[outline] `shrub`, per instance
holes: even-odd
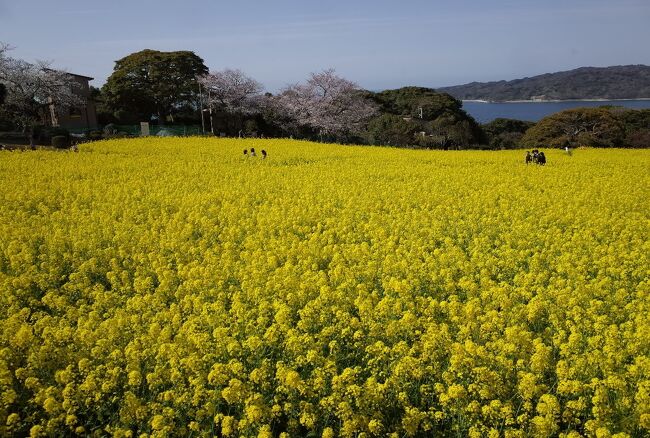
[[[650,129],[643,129],[634,132],[629,135],[626,142],[627,146],[634,148],[650,148]]]
[[[504,132],[497,135],[491,139],[490,144],[493,149],[516,149],[520,147],[521,141],[524,134],[519,132]]]
[[[16,129],[16,128],[13,122],[7,118],[3,118],[1,114],[0,116],[0,132],[12,131],[12,130]]]
[[[488,140],[491,149],[514,149],[520,147],[521,139],[526,131],[536,124],[532,122],[513,119],[498,118],[482,126]]]
[[[104,135],[108,137],[109,136],[118,134],[117,133],[117,128],[114,123],[110,123],[104,127],[103,131]]]
[[[367,132],[367,140],[370,144],[377,145],[405,146],[415,144],[415,133],[417,130],[417,125],[409,120],[405,120],[403,116],[388,114],[383,114],[369,121]]]
[[[62,127],[52,127],[48,129],[47,128],[46,135],[48,135],[52,138],[56,136],[63,136],[67,138],[71,137],[70,136],[70,132],[66,129]]]
[[[102,131],[94,130],[96,131],[90,131],[88,135],[88,139],[94,141],[98,140],[102,140],[104,137]]]
[[[624,125],[616,113],[605,107],[599,108],[575,108],[556,113],[544,118],[534,126],[527,130],[522,140],[522,144],[528,148],[549,147],[563,147],[568,146],[574,148],[580,146],[603,147],[619,147],[624,145]]]
[[[56,135],[58,136],[53,136],[51,139],[51,145],[56,148],[59,149],[63,149],[68,147],[69,145],[69,141],[68,137],[61,135]]]

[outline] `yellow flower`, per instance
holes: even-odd
[[[221,421],[221,433],[225,436],[230,436],[236,432],[236,425],[237,423],[233,416],[225,416]]]
[[[164,416],[160,415],[157,415],[152,418],[151,423],[151,427],[155,430],[161,430],[166,426],[166,422]]]
[[[209,431],[226,436],[296,436],[307,432],[323,436],[406,436],[433,434],[469,436],[573,436],[576,429],[590,436],[630,437],[650,430],[649,335],[647,213],[650,209],[650,150],[582,150],[570,157],[550,150],[548,166],[531,168],[521,164],[521,151],[433,151],[359,147],[276,139],[145,138],[85,143],[77,155],[42,150],[27,154],[0,152],[0,410],[4,416],[0,434],[19,434],[27,426],[33,436],[88,435],[86,420],[103,433],[127,437],[134,429],[146,436],[176,436]],[[253,147],[272,151],[268,160],[241,160],[241,150]]]

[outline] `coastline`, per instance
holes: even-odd
[[[462,102],[481,103],[499,104],[500,103],[551,103],[574,102],[605,102],[628,101],[649,101],[650,97],[645,98],[632,98],[610,99],[599,98],[585,99],[556,99],[542,100],[538,99],[532,100],[533,99],[525,100],[512,100],[498,101],[475,99],[461,99]]]

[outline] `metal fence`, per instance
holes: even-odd
[[[149,125],[149,136],[192,136],[203,135],[203,132],[200,126],[172,125]],[[142,133],[140,125],[112,125],[111,132],[106,132],[103,127],[92,130],[84,129],[68,129],[71,134],[88,136],[92,132],[100,132],[103,134],[129,136],[139,137]]]

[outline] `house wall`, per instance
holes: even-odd
[[[53,126],[59,126],[68,129],[97,129],[97,123],[96,108],[94,103],[90,97],[90,89],[89,82],[91,78],[76,75],[72,75],[74,80],[79,84],[75,91],[84,98],[85,105],[73,108],[51,107],[52,122]]]

